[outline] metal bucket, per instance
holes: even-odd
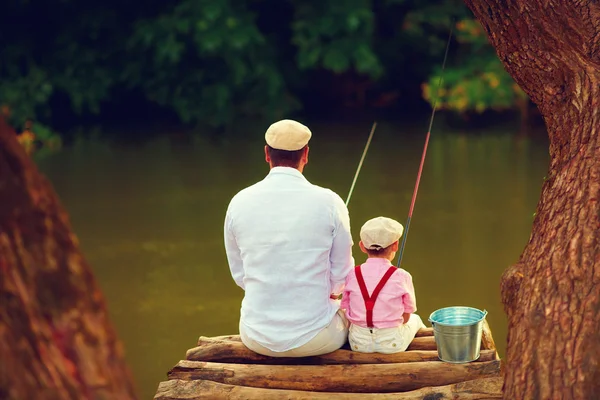
[[[475,308],[467,307],[457,306],[455,307],[448,307],[436,310],[430,315],[429,320],[434,330],[434,335],[437,346],[439,359],[446,362],[453,363],[466,363],[479,359],[483,323],[488,311],[482,311]]]

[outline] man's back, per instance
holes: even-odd
[[[331,321],[340,306],[328,296],[340,290],[347,275],[354,263],[350,253],[352,244],[347,210],[342,200],[332,191],[310,184],[297,169],[284,167],[274,167],[264,180],[238,193],[231,201],[225,221],[225,240],[228,259],[234,281],[246,291],[242,304],[240,328],[248,336],[265,347],[278,352],[298,347],[309,341]]]

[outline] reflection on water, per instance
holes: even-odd
[[[38,161],[41,169],[51,180],[71,216],[74,228],[107,298],[112,317],[122,340],[142,398],[151,398],[167,370],[180,359],[200,335],[220,335],[236,332],[242,293],[230,278],[222,243],[222,225],[228,201],[238,190],[263,178],[268,168],[263,161],[262,132],[254,137],[216,144],[202,138],[185,145],[163,138],[139,147],[118,147],[97,143],[84,142]],[[500,351],[504,355],[506,323],[500,300],[499,282],[502,271],[517,259],[529,236],[533,214],[547,166],[547,144],[501,132],[486,132],[480,135],[445,132],[439,127],[431,141],[402,266],[413,274],[419,311],[424,320],[437,308],[453,305],[466,305],[489,310],[488,318]],[[361,223],[379,214],[405,221],[423,145],[423,134],[409,128],[380,123],[356,186],[350,206],[355,243]],[[311,182],[328,187],[346,197],[371,124],[358,125],[310,125],[314,133],[306,176]],[[365,260],[361,252],[355,249],[357,263]]]

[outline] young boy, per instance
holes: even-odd
[[[415,336],[418,330],[425,327],[420,317],[416,314],[416,301],[411,275],[406,271],[392,265],[390,261],[394,259],[403,230],[403,226],[392,218],[378,217],[366,222],[361,229],[359,247],[369,256],[365,263],[354,268],[347,276],[341,304],[341,308],[346,310],[346,317],[351,323],[349,331],[349,340],[352,350],[367,353],[377,352],[382,353],[393,353],[405,351]]]

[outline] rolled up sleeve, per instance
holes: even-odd
[[[409,273],[406,273],[403,282],[403,289],[407,292],[403,296],[404,313],[413,313],[417,311],[416,303],[416,299],[415,292],[413,284],[412,277]]]
[[[331,292],[337,294],[343,290],[346,277],[354,265],[354,260],[352,256],[352,248],[353,242],[350,229],[350,221],[347,207],[339,196],[334,194],[334,233],[333,242],[330,254],[330,259],[331,269],[330,278]]]
[[[348,310],[349,309],[350,297],[349,285],[351,284],[350,279],[350,277],[352,273],[352,271],[350,271],[345,280],[345,285],[341,302],[340,307],[340,308],[344,310]]]
[[[224,238],[226,254],[231,274],[236,284],[243,289],[245,289],[244,282],[244,277],[245,275],[240,250],[237,244],[233,230],[231,216],[228,209],[225,220],[224,229]]]

